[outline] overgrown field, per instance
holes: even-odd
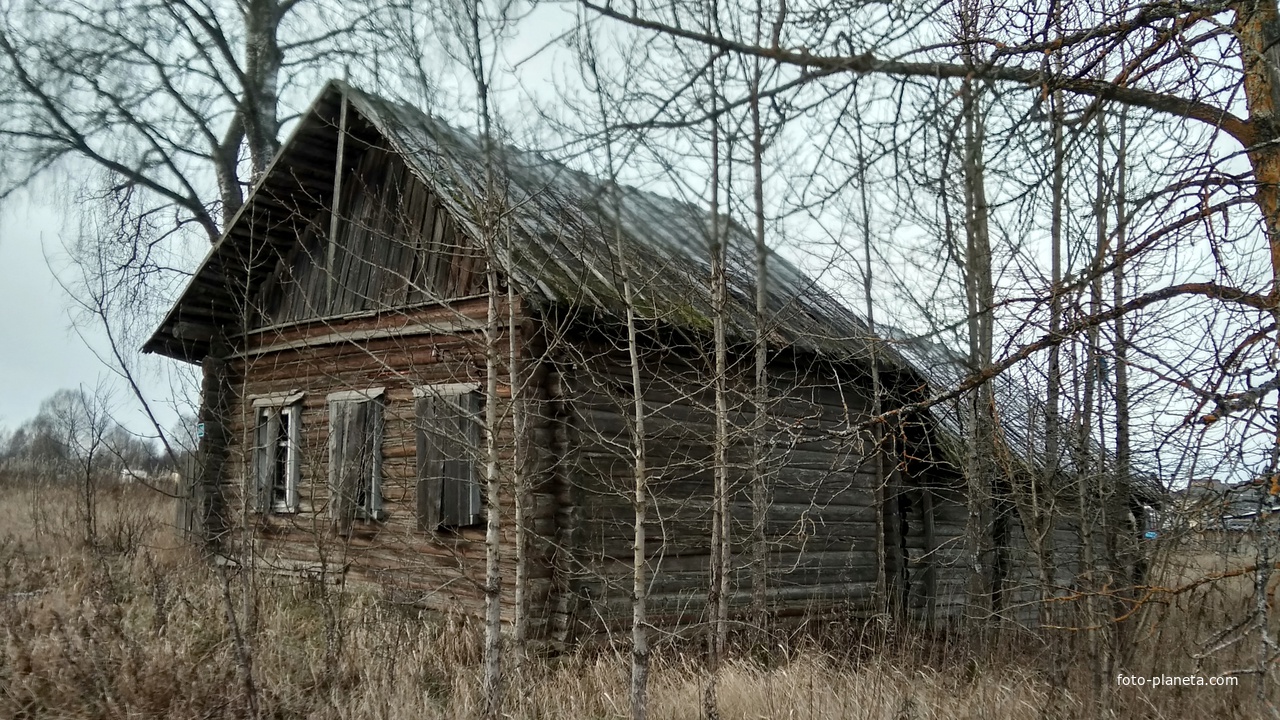
[[[233,718],[252,714],[274,718],[469,718],[479,714],[479,636],[467,622],[426,616],[367,594],[285,578],[259,578],[249,593],[243,577],[226,576],[176,543],[168,524],[173,513],[168,499],[141,488],[115,488],[100,494],[95,547],[87,547],[73,489],[0,484],[0,718]],[[852,623],[739,656],[722,675],[720,708],[724,718],[1007,718],[1095,716],[1099,679],[1082,632],[1061,630],[1050,644],[1023,634],[1017,641],[963,642],[958,637],[877,631]],[[1188,591],[1165,605],[1152,605],[1121,632],[1121,655],[1114,671],[1142,675],[1193,673],[1208,676],[1240,666],[1257,645],[1243,642],[1196,660],[1248,601],[1248,579],[1237,578]],[[507,712],[517,718],[610,718],[626,716],[628,656],[622,647],[529,661],[518,676],[508,676]],[[1154,718],[1261,717],[1268,714],[1255,677],[1244,677],[1236,687],[1144,688],[1109,686],[1116,716]],[[703,673],[695,648],[669,648],[654,661],[651,718],[699,718]],[[1206,572],[1198,565],[1179,572]]]

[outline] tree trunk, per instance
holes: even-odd
[[[224,356],[227,351],[225,343],[216,341],[211,348],[211,354],[202,361],[203,376],[201,394],[202,401],[197,422],[205,429],[198,443],[194,476],[188,479],[190,501],[193,505],[193,535],[198,536],[209,550],[221,541],[228,526],[224,508],[223,487],[229,435],[226,429],[229,419],[230,405],[233,394]]]
[[[507,321],[509,382],[511,390],[510,413],[513,434],[512,461],[515,543],[514,616],[512,635],[516,681],[521,682],[527,653],[528,615],[528,554],[529,534],[526,517],[529,488],[525,435],[527,416],[527,401],[524,397],[525,379],[523,375],[522,346],[527,347],[529,339],[520,332],[517,311],[518,303],[514,286],[508,281],[507,291],[508,313]],[[509,235],[504,235],[510,257],[511,243]]]
[[[624,272],[624,297],[626,312],[629,357],[633,398],[633,468],[634,490],[633,499],[634,511],[632,621],[632,657],[630,701],[633,720],[644,720],[647,716],[647,690],[649,663],[648,629],[646,611],[647,592],[646,577],[646,534],[644,525],[647,515],[648,486],[647,481],[645,425],[646,412],[643,397],[633,290],[629,276]],[[620,230],[617,238],[619,257],[622,252]]]
[[[710,720],[718,717],[717,689],[727,633],[728,585],[730,561],[728,497],[728,448],[727,349],[725,318],[727,291],[725,270],[727,234],[721,232],[719,197],[720,170],[719,123],[713,120],[711,132],[711,176],[709,246],[711,257],[711,279],[714,349],[715,435],[713,445],[713,467],[712,530],[707,608],[711,631],[708,637],[708,678],[703,700],[704,717]],[[713,85],[712,109],[714,113],[716,89]]]
[[[600,118],[604,125],[604,147],[608,169],[607,188],[615,219],[613,242],[621,278],[627,337],[627,350],[632,398],[632,412],[629,425],[632,453],[632,506],[634,517],[633,526],[631,656],[629,702],[632,720],[646,720],[648,712],[648,688],[650,653],[647,613],[647,552],[645,524],[648,514],[648,471],[647,464],[646,411],[640,354],[638,321],[630,266],[622,260],[627,254],[620,220],[623,216],[622,200],[618,185],[609,109],[605,104],[603,94],[598,92],[595,97]],[[598,84],[601,80],[594,62],[594,47],[589,34],[586,44],[590,57],[586,67]]]
[[[1051,336],[1060,333],[1062,325],[1062,229],[1065,198],[1062,93],[1055,93],[1051,96],[1052,150],[1053,161],[1052,176],[1052,200],[1050,234],[1051,247],[1049,329]],[[1061,345],[1055,344],[1048,349],[1047,382],[1045,417],[1044,483],[1045,488],[1054,487],[1060,465],[1061,443],[1060,409],[1061,405]]]
[[[1087,353],[1085,371],[1084,403],[1081,414],[1080,441],[1082,457],[1087,459],[1085,467],[1092,469],[1093,487],[1091,492],[1097,503],[1098,532],[1103,537],[1101,565],[1098,569],[1102,588],[1113,587],[1115,583],[1111,573],[1115,560],[1108,548],[1113,546],[1113,529],[1111,525],[1113,492],[1111,480],[1104,462],[1106,455],[1104,446],[1095,453],[1092,433],[1095,408],[1099,416],[1104,412],[1102,394],[1098,384],[1101,373],[1100,327],[1095,324],[1087,332]],[[1098,660],[1093,669],[1098,717],[1105,717],[1110,713],[1111,693],[1113,686],[1113,629],[1109,624],[1110,607],[1100,598],[1093,639]],[[1109,238],[1108,219],[1109,202],[1107,196],[1105,105],[1101,105],[1096,116],[1096,162],[1094,211],[1095,217],[1095,240],[1094,267],[1101,267]],[[1101,273],[1094,272],[1090,285],[1089,315],[1094,317],[1102,311],[1103,293]]]
[[[251,0],[244,5],[245,23],[245,49],[244,90],[240,115],[243,121],[252,169],[251,182],[261,177],[278,149],[277,135],[278,131],[279,77],[283,60],[278,34],[283,15],[279,0]]]
[[[765,235],[764,185],[763,164],[764,140],[760,108],[759,88],[762,74],[761,62],[757,57],[752,77],[751,100],[755,274],[755,306],[753,336],[754,363],[753,406],[751,433],[751,446],[752,570],[751,612],[753,628],[760,640],[767,636],[768,621],[765,597],[767,589],[767,558],[766,523],[768,508],[767,469],[766,465],[767,439],[765,435],[769,399],[768,376],[768,354],[766,341],[768,308],[768,248]]]
[[[488,314],[485,333],[487,362],[485,406],[486,450],[485,478],[486,482],[486,529],[485,546],[486,568],[484,589],[485,603],[485,639],[483,659],[483,682],[485,705],[484,717],[488,720],[497,720],[501,715],[502,694],[501,677],[501,510],[500,506],[501,488],[499,469],[498,425],[499,323],[498,295],[500,291],[498,275],[491,254],[486,275],[489,295]]]
[[[983,159],[984,133],[980,94],[973,81],[967,79],[962,82],[964,137],[964,187],[966,226],[966,291],[968,310],[969,359],[974,370],[978,371],[990,365],[992,344],[990,316],[992,303],[991,261]],[[992,486],[987,462],[991,456],[993,431],[990,426],[990,383],[983,383],[968,394],[968,431],[965,475],[967,484],[966,557],[969,568],[966,593],[970,621],[985,619],[990,609],[991,580],[990,563]]]
[[[1132,481],[1130,424],[1131,418],[1128,366],[1128,331],[1125,317],[1119,314],[1113,324],[1113,356],[1115,396],[1115,475],[1126,488]],[[1127,205],[1127,109],[1121,108],[1118,118],[1115,196],[1116,225],[1114,247],[1114,267],[1112,272],[1113,306],[1118,307],[1123,304],[1125,297],[1125,272],[1128,228]],[[1132,583],[1138,585],[1146,583],[1146,565],[1140,533],[1145,530],[1145,513],[1138,511],[1135,537],[1131,539]],[[1130,504],[1134,501],[1131,495],[1127,500]]]
[[[1233,26],[1240,44],[1244,78],[1243,87],[1253,135],[1248,151],[1254,174],[1256,202],[1261,212],[1268,240],[1272,271],[1270,295],[1272,319],[1280,326],[1280,144],[1280,127],[1276,114],[1280,99],[1280,13],[1274,0],[1254,0],[1238,5]],[[1258,635],[1258,662],[1259,678],[1257,693],[1260,700],[1269,697],[1271,659],[1276,651],[1276,644],[1270,633],[1271,604],[1266,596],[1266,588],[1270,579],[1273,554],[1272,542],[1269,538],[1258,544],[1257,568],[1263,568],[1255,574],[1255,630]],[[1268,472],[1277,473],[1277,460],[1280,456],[1280,423],[1273,430],[1276,434]],[[1280,330],[1275,341],[1280,346]]]
[[[501,487],[499,465],[499,407],[498,382],[501,353],[499,338],[502,321],[499,308],[500,279],[498,265],[498,221],[501,216],[495,179],[493,123],[481,35],[479,1],[466,8],[466,17],[471,35],[468,39],[474,51],[473,79],[476,84],[482,135],[480,139],[485,164],[482,196],[476,199],[476,220],[480,229],[480,243],[486,254],[486,282],[488,297],[485,331],[486,382],[485,387],[485,427],[486,433],[485,492],[486,522],[485,550],[486,566],[484,589],[485,611],[482,685],[485,720],[497,720],[501,717],[503,694],[501,664],[502,643],[501,530]]]
[[[867,174],[869,160],[864,147],[861,126],[856,137],[858,151],[857,168],[860,208],[860,228],[862,235],[863,266],[862,270],[864,308],[871,344],[870,372],[871,382],[871,416],[877,419],[871,428],[876,471],[875,504],[878,510],[875,515],[877,562],[876,596],[882,612],[894,616],[906,607],[907,598],[903,597],[905,562],[902,552],[899,510],[899,489],[896,480],[898,473],[888,465],[891,457],[884,422],[878,419],[884,411],[884,390],[882,384],[878,347],[874,340],[878,335],[873,297],[872,250],[873,236]]]

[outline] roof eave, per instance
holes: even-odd
[[[160,355],[197,365],[210,351],[210,342],[181,337],[179,330],[184,321],[181,317],[183,310],[191,304],[191,298],[202,276],[217,257],[226,253],[233,233],[253,207],[255,197],[272,177],[281,159],[288,153],[297,137],[306,129],[307,120],[318,115],[322,106],[347,92],[349,86],[337,80],[330,80],[305,111],[299,116],[300,120],[269,162],[266,168],[254,182],[243,203],[227,224],[218,240],[213,244],[158,327],[140,349],[143,353]],[[193,325],[208,327],[212,333],[217,333],[217,325],[187,321]]]

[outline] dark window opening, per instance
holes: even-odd
[[[274,442],[276,448],[275,457],[275,464],[271,488],[273,506],[289,505],[289,479],[290,423],[291,412],[282,412],[279,419],[278,429]]]
[[[254,487],[252,507],[256,513],[296,513],[299,507],[300,444],[300,404],[294,404],[261,407],[257,409],[254,450]]]

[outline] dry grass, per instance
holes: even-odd
[[[138,488],[115,489],[101,497],[98,549],[84,548],[75,514],[64,510],[75,496],[69,488],[0,487],[0,718],[243,718],[246,698],[218,572],[175,542],[167,526],[169,502]],[[369,596],[296,580],[262,579],[252,595],[252,622],[246,637],[262,716],[284,718],[470,718],[479,714],[479,636],[467,621],[427,617]],[[1044,649],[1024,644],[976,651],[954,639],[898,637],[891,643],[843,632],[760,656],[735,660],[723,671],[720,698],[724,718],[982,718],[1073,717],[1094,715],[1092,675],[1075,635],[1061,637],[1064,657],[1072,658],[1062,685],[1052,688]],[[627,716],[626,651],[605,650],[531,662],[521,678],[510,678],[507,710],[518,718],[614,718]],[[1198,664],[1193,655],[1225,620],[1209,615],[1230,605],[1207,591],[1153,609],[1127,636],[1121,671],[1140,673],[1188,671],[1213,674],[1240,657],[1216,654]],[[1258,717],[1265,712],[1250,678],[1235,688],[1114,688],[1113,707],[1122,718]],[[651,718],[699,718],[704,676],[697,659],[671,652],[654,660]],[[242,579],[232,577],[227,588],[241,623],[245,622]],[[1221,591],[1239,600],[1240,587]]]

